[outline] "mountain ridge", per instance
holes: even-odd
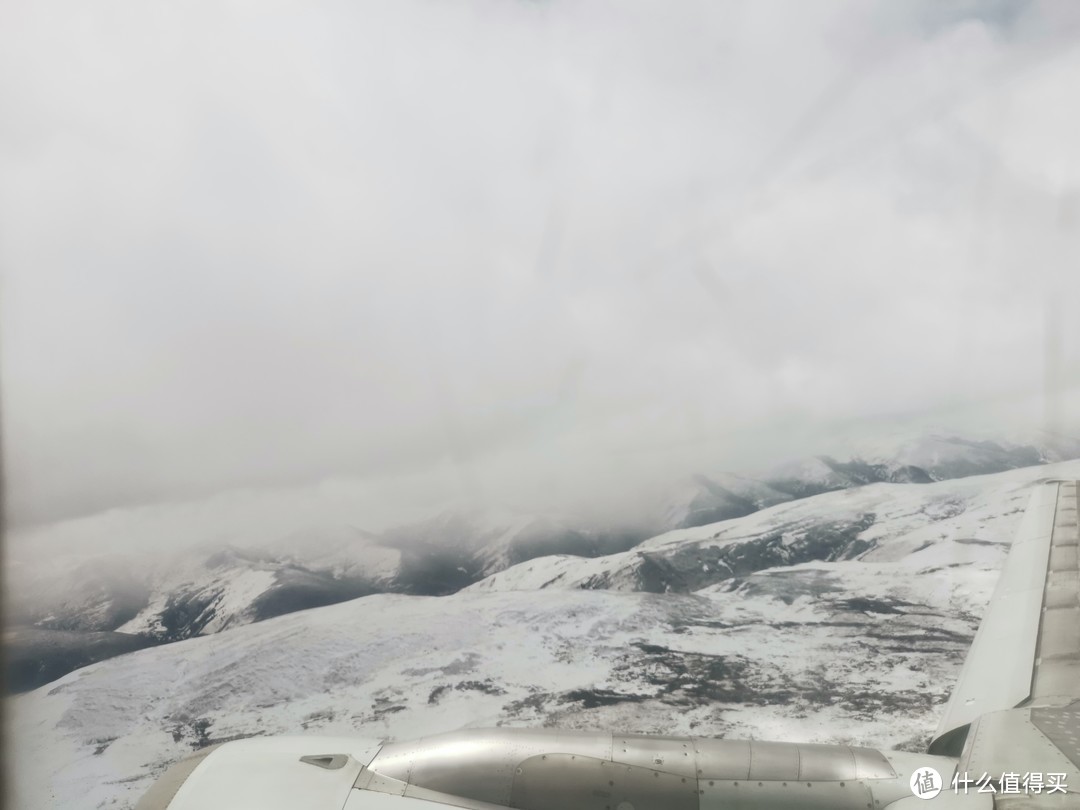
[[[1068,443],[1055,451],[954,437],[926,436],[902,446],[893,460],[838,460],[818,455],[775,467],[758,477],[730,473],[692,474],[680,492],[658,500],[644,524],[619,524],[577,516],[450,510],[378,533],[362,530],[347,509],[329,516],[302,502],[262,516],[258,499],[249,504],[250,518],[232,501],[221,498],[165,513],[155,525],[153,509],[125,515],[114,511],[100,517],[101,532],[93,533],[94,520],[82,520],[81,557],[71,562],[50,548],[46,532],[38,555],[20,555],[18,541],[9,545],[10,564],[5,570],[12,606],[8,624],[22,631],[13,641],[16,659],[39,661],[10,682],[25,687],[40,683],[24,675],[28,670],[51,676],[87,659],[70,635],[61,646],[30,630],[87,633],[87,649],[125,649],[128,642],[102,646],[98,633],[118,633],[150,646],[213,633],[289,613],[383,592],[441,596],[471,588],[521,564],[559,554],[565,559],[542,577],[541,588],[566,581],[566,568],[592,572],[591,587],[630,587],[630,583],[648,583],[646,590],[687,592],[701,582],[718,583],[726,571],[732,578],[751,565],[781,564],[866,551],[854,539],[873,510],[827,528],[805,531],[794,547],[784,540],[784,528],[763,534],[737,549],[701,547],[670,554],[652,549],[668,532],[745,519],[763,511],[826,493],[857,489],[885,481],[925,485],[944,472],[984,469],[995,472],[1035,457],[1045,460],[1073,449]],[[163,532],[179,539],[162,553],[147,554],[149,540]],[[115,548],[97,552],[95,542],[105,535]],[[615,572],[611,561],[629,553],[628,562]]]

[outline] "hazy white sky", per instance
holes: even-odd
[[[1060,306],[1059,387],[1079,387],[1080,202],[1070,227],[1065,200],[1080,193],[1080,4],[1069,2],[602,0],[366,0],[362,2],[177,2],[13,0],[0,27],[0,226],[3,439],[11,516],[18,522],[237,486],[351,476],[416,476],[474,497],[517,491],[556,497],[627,477],[747,464],[846,421],[941,413],[1038,397],[1044,388],[1045,312]]]

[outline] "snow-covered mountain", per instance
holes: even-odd
[[[428,520],[392,529],[385,533],[382,542],[401,551],[402,561],[389,591],[427,595],[443,595],[457,591],[491,574],[526,560],[555,553],[563,553],[581,557],[594,557],[632,547],[651,534],[643,527],[612,525],[578,516],[541,516],[508,512],[471,510],[446,512]]]
[[[468,726],[507,724],[846,742],[921,750],[935,725],[989,596],[1033,484],[1048,477],[1080,477],[1080,461],[932,484],[877,484],[786,503],[725,523],[665,533],[630,550],[588,560],[564,555],[528,560],[447,597],[373,595],[135,652],[84,667],[46,686],[9,699],[14,740],[14,797],[18,808],[128,808],[165,765],[193,748],[240,735],[306,731],[372,738],[405,738]],[[651,556],[669,578],[659,584],[641,572],[642,555]]]
[[[879,520],[873,502],[825,522],[803,517],[796,507],[782,524],[770,508],[825,492],[851,490],[879,482],[923,483],[949,476],[1009,469],[1080,451],[1066,442],[1038,447],[924,434],[888,448],[892,457],[841,462],[827,456],[795,460],[755,477],[725,473],[696,474],[637,521],[614,524],[584,514],[544,515],[504,510],[453,509],[378,532],[364,530],[363,498],[345,488],[329,499],[321,488],[225,493],[200,501],[122,509],[14,533],[10,539],[5,574],[11,605],[10,686],[16,690],[34,687],[88,662],[137,647],[172,642],[376,593],[445,595],[480,582],[490,588],[515,577],[484,579],[538,558],[562,554],[566,577],[551,570],[544,581],[569,579],[582,587],[634,587],[645,590],[686,592],[750,568],[815,559],[837,559],[863,552],[866,540],[853,540]],[[676,552],[656,551],[656,540],[643,541],[663,531],[711,524],[731,521],[715,540]],[[767,509],[772,524],[739,521]],[[728,543],[736,535],[746,542]]]
[[[118,511],[38,530],[14,541],[6,572],[12,607],[10,622],[18,631],[8,638],[13,654],[8,683],[15,691],[36,686],[108,653],[204,635],[305,609],[338,603],[373,593],[392,592],[419,595],[445,595],[522,560],[556,552],[594,556],[634,545],[649,534],[644,531],[502,512],[450,512],[374,535],[347,523],[330,524],[325,517],[306,525],[268,525],[256,499],[226,500],[227,508],[181,509],[165,507]],[[163,550],[152,539],[159,530],[183,535],[183,541]],[[84,634],[86,650],[80,648],[80,634]]]
[[[19,665],[9,673],[12,688],[18,689],[42,683],[65,663],[80,665],[79,635],[98,649],[103,633],[122,647],[137,638],[140,646],[169,642],[209,633],[311,607],[335,603],[383,590],[397,569],[400,553],[377,544],[353,530],[336,532],[323,528],[310,534],[304,544],[293,544],[294,553],[284,551],[288,538],[258,547],[206,543],[150,553],[140,548],[112,549],[100,553],[42,559],[42,548],[31,548],[24,557],[15,552],[8,573],[12,623],[19,631],[11,645]]]
[[[892,561],[906,555],[928,560],[943,542],[950,553],[987,544],[987,536],[1000,537],[997,521],[1011,520],[1015,512],[1002,511],[1007,495],[983,508],[977,504],[993,475],[920,485],[874,484],[788,502],[738,518],[700,527],[671,531],[645,541],[628,551],[591,560],[560,556],[532,560],[497,573],[472,586],[469,590],[573,588],[689,593],[716,586],[735,587],[745,575],[761,570],[817,561]],[[1053,467],[1032,467],[1005,474],[1001,480],[1026,479],[1046,475]]]
[[[692,475],[683,485],[669,495],[663,507],[662,529],[674,529],[698,526],[747,515],[764,508],[793,499],[789,493],[779,491],[763,481],[744,476],[721,472],[707,475],[700,473]]]
[[[1080,441],[1071,437],[1040,434],[1013,437],[1013,441],[966,437],[950,432],[927,432],[888,440],[852,442],[847,448],[849,461],[840,461],[828,454],[790,459],[752,475],[721,473],[695,474],[668,496],[664,508],[664,529],[686,528],[742,516],[777,503],[874,483],[923,483],[998,472],[1080,458]]]

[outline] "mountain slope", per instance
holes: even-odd
[[[738,517],[787,501],[877,483],[922,483],[996,473],[1019,468],[1080,458],[1080,440],[1065,436],[1051,437],[1042,434],[1018,437],[1013,441],[966,437],[955,433],[938,431],[905,436],[886,441],[853,441],[847,449],[848,461],[840,461],[830,455],[818,455],[792,459],[751,476],[726,473],[695,474],[669,495],[663,508],[665,529],[689,528]]]
[[[891,448],[892,457],[841,462],[824,455],[777,467],[760,479],[726,473],[693,476],[647,516],[617,524],[582,515],[540,515],[500,510],[451,510],[376,533],[361,529],[366,509],[359,489],[318,487],[283,491],[224,493],[201,501],[118,510],[14,533],[4,573],[12,607],[9,622],[22,631],[13,638],[15,657],[24,662],[35,652],[59,648],[32,641],[31,629],[66,632],[63,656],[50,653],[37,665],[22,666],[12,683],[30,687],[62,671],[63,661],[73,665],[128,646],[130,634],[142,645],[176,641],[378,592],[444,596],[517,565],[557,553],[565,556],[561,570],[536,569],[544,587],[562,582],[578,587],[690,591],[767,566],[858,555],[874,542],[867,526],[881,518],[872,493],[858,508],[840,508],[830,525],[802,518],[800,510],[772,512],[778,505],[823,493],[855,490],[882,481],[925,483],[932,477],[1006,468],[1078,449],[1060,443],[1042,448],[944,436],[922,436]],[[658,552],[650,537],[669,528],[709,526],[721,520],[730,523],[676,552]],[[124,633],[116,643],[102,644],[98,633]],[[483,586],[497,588],[521,575],[516,573]],[[768,509],[764,524],[749,518]],[[86,634],[84,653],[78,651],[79,633]]]
[[[946,562],[969,563],[973,553],[998,560],[993,538],[1008,537],[1024,503],[1029,482],[1080,469],[1080,461],[923,485],[879,484],[833,492],[781,504],[744,517],[701,527],[672,531],[645,541],[629,551],[591,560],[560,556],[536,559],[505,570],[470,587],[470,591],[529,590],[549,588],[598,589],[687,593],[718,586],[737,587],[745,575],[762,570],[817,560],[832,561],[856,558],[868,562],[892,562],[907,556],[926,561],[938,555]]]
[[[303,731],[404,738],[471,725],[508,724],[847,742],[922,749],[956,677],[1033,483],[1049,476],[1080,477],[1080,461],[971,479],[923,485],[878,485],[781,505],[741,520],[764,536],[780,525],[831,525],[872,510],[876,519],[852,536],[873,546],[855,557],[776,566],[706,583],[691,593],[644,593],[630,582],[624,590],[581,590],[581,582],[538,590],[504,590],[482,585],[443,598],[375,595],[136,652],[85,667],[45,687],[9,699],[15,738],[15,797],[20,808],[128,808],[165,764],[193,748],[238,735]],[[670,533],[644,543],[649,554],[673,555],[718,540],[726,524]],[[570,557],[530,561],[486,580],[505,586],[514,577]],[[633,553],[586,561],[614,577]]]

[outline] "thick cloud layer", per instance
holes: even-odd
[[[2,323],[3,434],[10,510],[16,521],[41,520],[135,501],[252,485],[358,475],[409,481],[419,497],[558,499],[696,467],[739,466],[812,445],[816,434],[849,422],[908,414],[951,414],[1000,407],[1037,425],[1047,390],[1065,399],[1079,387],[1080,111],[1073,102],[1080,73],[1080,8],[1069,2],[575,2],[376,0],[365,2],[26,2],[11,4],[0,32],[0,255],[4,276]]]

